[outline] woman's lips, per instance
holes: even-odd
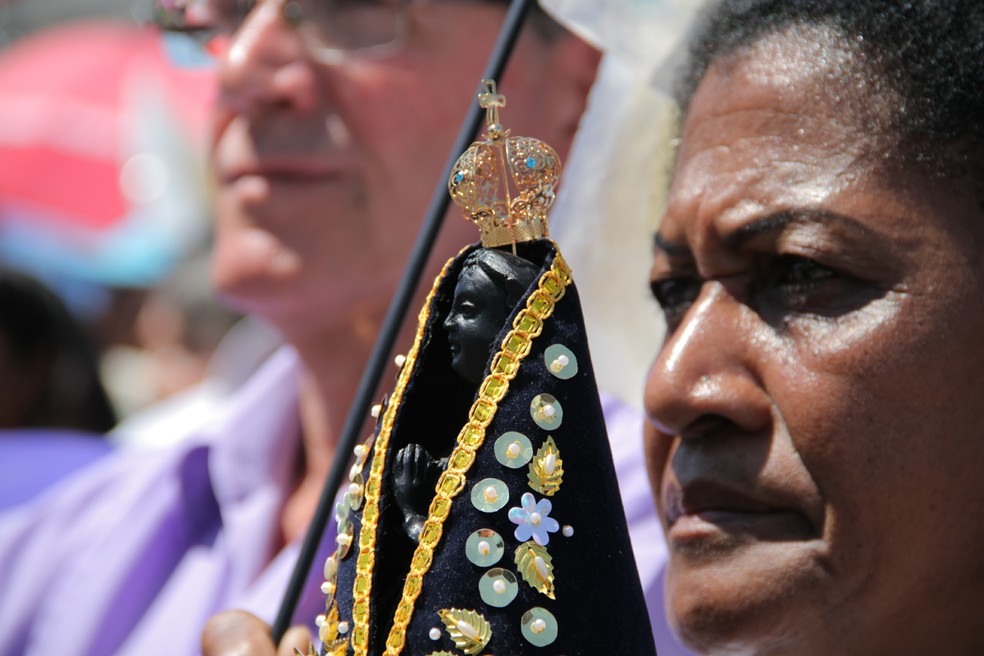
[[[802,540],[815,537],[812,526],[805,515],[797,509],[763,500],[755,496],[748,495],[736,489],[711,482],[701,481],[681,487],[672,484],[664,486],[663,503],[669,529],[667,536],[671,543],[680,544],[698,542],[726,536],[744,536],[758,540],[777,541]]]

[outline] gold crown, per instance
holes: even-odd
[[[494,80],[482,80],[483,90],[478,96],[480,105],[486,110],[486,138],[473,143],[457,161],[449,179],[449,193],[456,204],[463,208],[464,217],[479,226],[483,247],[494,247],[548,237],[547,211],[555,200],[555,189],[561,173],[561,161],[555,150],[543,141],[527,137],[511,137],[509,131],[499,124],[498,109],[506,105],[505,96],[497,94]],[[516,193],[511,194],[510,179]]]

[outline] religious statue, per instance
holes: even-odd
[[[505,324],[507,318],[535,277],[538,269],[531,262],[509,253],[492,249],[478,249],[470,253],[463,262],[455,287],[451,307],[443,326],[448,335],[451,357],[451,370],[474,390],[482,380],[495,338]],[[398,451],[393,470],[393,491],[395,500],[403,513],[405,529],[411,540],[418,541],[438,476],[447,464],[447,456],[435,460],[421,444],[411,444]],[[448,453],[453,444],[448,443]]]
[[[482,243],[467,247],[443,267],[421,311],[415,339],[369,441],[356,447],[349,488],[337,509],[337,548],[325,564],[326,613],[317,619],[324,653],[331,656],[588,655],[608,654],[655,655],[651,631],[631,549],[572,274],[548,235],[546,218],[560,174],[560,160],[552,148],[536,139],[512,136],[497,120],[505,100],[488,81],[479,99],[487,111],[487,137],[462,154],[448,184],[453,198],[480,230]]]

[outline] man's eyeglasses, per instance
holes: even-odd
[[[313,56],[324,63],[336,63],[352,56],[374,58],[389,55],[403,43],[408,32],[408,0],[277,0],[282,17],[302,34]],[[255,0],[154,0],[154,20],[161,29],[170,32],[182,32],[193,36],[213,54],[217,54],[239,28],[256,4]]]

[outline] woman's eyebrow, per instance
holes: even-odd
[[[654,234],[653,243],[655,249],[663,252],[672,257],[683,258],[690,257],[691,253],[690,249],[685,245],[670,241],[657,232]]]
[[[724,237],[723,241],[725,246],[730,249],[738,249],[758,237],[778,232],[793,224],[807,225],[814,224],[834,224],[840,227],[866,235],[871,235],[871,230],[854,219],[842,214],[823,209],[809,208],[805,209],[786,210],[774,213],[754,220],[742,225]]]

